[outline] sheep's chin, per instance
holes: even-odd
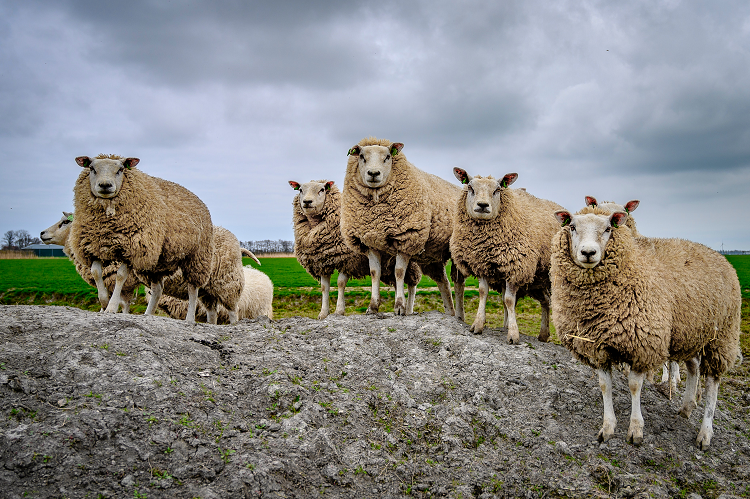
[[[490,220],[494,218],[493,214],[490,212],[481,212],[471,211],[470,213],[469,211],[469,215],[472,219],[479,220]]]
[[[382,187],[387,182],[383,181],[379,182],[374,182],[365,180],[364,182],[367,187],[369,188],[376,189]]]
[[[596,260],[595,262],[588,262],[582,261],[578,258],[575,258],[574,261],[579,267],[587,269],[591,269],[597,266],[600,262],[600,260]]]
[[[98,197],[104,199],[110,199],[116,196],[117,192],[116,191],[110,192],[104,192],[98,191],[94,193],[96,197]]]

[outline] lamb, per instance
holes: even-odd
[[[209,210],[197,196],[178,184],[148,175],[135,168],[140,159],[101,154],[93,159],[83,156],[76,158],[77,164],[85,169],[79,176],[74,187],[75,213],[67,246],[77,262],[91,269],[93,274],[101,273],[102,261],[115,261],[122,262],[117,271],[116,284],[105,312],[115,313],[119,304],[123,286],[131,271],[148,284],[153,293],[146,309],[146,315],[152,315],[162,294],[162,279],[180,269],[188,284],[189,304],[186,320],[194,324],[198,290],[208,281],[211,271],[213,248],[213,227]],[[99,289],[100,295],[107,290]]]
[[[244,266],[243,270],[244,276],[244,285],[240,296],[237,314],[238,319],[248,318],[252,319],[264,316],[273,319],[273,283],[266,274],[249,266]],[[189,302],[167,295],[163,295],[158,306],[171,317],[177,319],[185,319]],[[226,308],[219,303],[217,320],[219,324],[231,323],[231,319]],[[202,321],[208,321],[207,310],[200,302],[195,318]]]
[[[239,318],[239,306],[240,298],[244,288],[245,273],[243,269],[241,248],[237,239],[229,230],[219,226],[213,226],[213,241],[212,270],[208,280],[198,293],[198,299],[207,311],[207,323],[217,324],[218,305],[222,306],[227,312],[230,324],[235,324]],[[188,299],[188,286],[183,276],[182,271],[178,269],[173,275],[163,279],[162,294],[182,300]]]
[[[508,188],[518,179],[517,173],[508,173],[498,180],[493,177],[471,176],[462,168],[454,168],[455,177],[466,186],[458,200],[450,246],[454,262],[462,274],[478,276],[479,281],[480,301],[476,317],[470,329],[477,334],[482,333],[485,323],[485,309],[489,287],[503,293],[508,343],[519,343],[519,331],[516,319],[515,308],[517,298],[528,294],[540,302],[542,310],[542,318],[538,340],[547,341],[549,337],[549,304],[551,283],[549,277],[552,238],[560,227],[552,213],[561,207],[553,202],[537,198],[524,190]]]
[[[722,255],[700,244],[684,240],[636,237],[625,226],[629,215],[622,211],[609,212],[598,207],[586,207],[574,215],[563,209],[554,214],[564,227],[554,237],[551,268],[553,321],[561,341],[577,359],[597,370],[604,403],[604,419],[597,440],[606,441],[613,435],[616,423],[612,400],[611,365],[622,362],[631,365],[628,381],[632,397],[631,418],[626,440],[635,444],[642,443],[644,423],[640,408],[640,394],[645,373],[669,360],[687,362],[687,379],[680,414],[687,418],[696,406],[696,392],[700,373],[706,376],[705,414],[695,443],[702,450],[709,448],[713,432],[713,420],[721,375],[734,366],[739,354],[740,316],[741,298],[739,282],[735,270]]]
[[[464,316],[463,297],[465,277],[453,266],[456,306],[454,310],[445,264],[450,257],[449,242],[451,236],[456,203],[460,195],[460,188],[434,175],[429,174],[413,166],[401,152],[403,144],[375,138],[365,138],[349,150],[342,200],[341,231],[345,244],[354,250],[368,255],[372,286],[371,302],[366,313],[377,313],[380,304],[379,281],[382,271],[382,255],[395,255],[396,296],[394,310],[396,316],[410,313],[404,294],[404,279],[409,261],[416,261],[424,272],[436,282],[441,293],[446,314],[455,316],[462,320]]]
[[[101,293],[99,296],[102,309],[106,308],[110,293],[115,287],[117,270],[121,264],[117,262],[109,262],[102,267],[102,273],[92,274],[90,269],[76,263],[76,271],[87,283],[100,289],[104,289],[107,294],[103,300]],[[66,246],[74,216],[72,212],[63,212],[63,217],[56,223],[41,232],[40,237],[45,244],[55,244]],[[141,284],[135,276],[130,274],[123,285],[120,302],[122,313],[128,314],[131,306],[135,299],[135,292]],[[66,247],[63,251],[75,262],[74,258],[69,253],[70,249]]]
[[[318,318],[322,320],[329,315],[329,299],[331,274],[338,269],[339,274],[337,279],[338,295],[335,315],[345,315],[345,302],[344,289],[349,278],[362,278],[370,273],[369,260],[365,255],[349,248],[344,242],[340,231],[341,205],[341,193],[333,181],[319,180],[301,184],[295,181],[289,181],[290,186],[298,192],[293,201],[293,222],[295,234],[295,253],[299,262],[311,276],[321,282],[322,294],[322,305]],[[407,312],[412,314],[417,285],[423,275],[416,262],[409,262],[404,280],[408,286],[409,292]],[[379,278],[387,284],[395,284],[395,277],[386,264],[386,269]]]

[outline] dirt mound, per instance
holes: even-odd
[[[625,443],[631,398],[623,375],[615,375],[615,411],[620,421],[614,438],[602,446],[595,441],[602,420],[601,397],[594,371],[575,362],[564,348],[522,336],[520,345],[507,346],[504,334],[492,329],[477,337],[455,319],[433,312],[402,318],[391,315],[331,317],[323,321],[301,318],[243,321],[234,326],[191,325],[168,318],[101,314],[66,307],[0,306],[0,394],[3,400],[0,427],[0,485],[3,497],[203,497],[397,497],[409,494],[416,497],[583,497],[668,497],[689,495],[750,494],[750,397],[742,381],[722,384],[711,448],[703,453],[694,447],[703,409],[696,410],[688,421],[677,416],[680,403],[650,385],[644,388],[642,406],[646,424],[644,443],[639,448]]]

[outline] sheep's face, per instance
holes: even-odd
[[[566,211],[559,211],[554,214],[564,226],[568,226],[570,237],[570,255],[575,264],[583,268],[594,268],[601,262],[607,244],[610,239],[613,227],[615,228],[626,223],[628,214],[622,211],[617,211],[609,215],[599,215],[591,213],[580,215],[572,215]]]
[[[299,191],[299,203],[303,214],[309,218],[316,217],[321,214],[326,200],[326,196],[334,183],[333,181],[321,182],[312,181],[302,184],[292,181],[289,182],[294,189]]]
[[[350,154],[358,154],[358,172],[361,180],[364,185],[370,188],[378,188],[383,186],[387,183],[391,173],[394,155],[398,154],[403,146],[401,143],[393,143],[390,148],[378,145],[362,146],[356,146],[350,150]]]
[[[502,191],[507,188],[518,178],[517,174],[513,173],[506,174],[502,179],[498,180],[491,176],[487,177],[476,176],[472,177],[468,175],[465,170],[458,168],[454,168],[454,176],[466,186],[467,193],[465,209],[467,213],[472,219],[479,220],[491,220],[497,217],[502,202],[501,197]]]
[[[69,212],[63,212],[63,217],[58,222],[41,232],[40,237],[44,244],[52,244],[65,245],[73,219],[73,214]]]
[[[76,158],[76,162],[81,166],[90,170],[89,176],[91,191],[94,196],[105,199],[109,199],[118,195],[124,178],[124,169],[137,165],[140,159],[134,158],[119,159],[103,158],[99,158],[91,159],[85,156]]]

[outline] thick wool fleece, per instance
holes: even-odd
[[[234,310],[240,299],[244,284],[244,275],[240,245],[236,237],[228,230],[219,226],[213,226],[213,241],[214,251],[212,257],[212,270],[209,279],[199,291],[198,297],[204,307],[212,309],[220,305],[229,310]],[[180,270],[163,280],[163,294],[183,300],[188,300],[188,286]]]
[[[402,152],[393,157],[392,169],[388,182],[377,190],[364,186],[357,171],[358,159],[354,154],[349,157],[345,176],[341,222],[341,230],[345,243],[350,247],[364,254],[370,248],[392,255],[403,253],[420,264],[438,263],[443,266],[450,257],[449,246],[456,203],[461,192],[460,188],[439,177],[420,170],[410,163]],[[392,141],[367,137],[359,142],[359,146],[380,145],[390,148]],[[423,269],[429,275],[428,267],[423,265]]]
[[[735,270],[722,255],[700,244],[679,239],[636,238],[627,227],[614,228],[600,264],[589,270],[576,265],[571,256],[570,229],[566,225],[554,237],[551,272],[553,321],[559,338],[576,358],[594,368],[609,368],[613,363],[622,362],[630,364],[635,372],[645,372],[658,367],[668,360],[688,360],[702,353],[701,374],[719,376],[733,366],[739,354],[740,317],[741,297],[739,283]],[[605,210],[588,207],[578,213],[610,214]]]
[[[210,214],[204,203],[194,194],[178,184],[147,175],[136,168],[124,170],[124,178],[118,195],[110,199],[98,198],[91,193],[88,169],[81,172],[74,188],[75,214],[68,243],[71,255],[84,266],[90,268],[93,261],[123,262],[145,282],[157,282],[181,268],[190,284],[201,288],[209,278],[213,251],[212,233],[213,229]]]
[[[484,277],[494,289],[499,289],[505,285],[506,280],[512,284],[524,288],[537,287],[549,289],[550,285],[549,275],[552,238],[560,227],[553,213],[563,208],[555,203],[535,197],[524,190],[506,188],[501,190],[500,209],[496,218],[489,220],[476,220],[470,217],[466,210],[467,189],[463,190],[456,204],[456,214],[450,245],[454,263],[464,275],[472,275]]]
[[[365,254],[353,250],[344,243],[340,227],[341,213],[341,193],[336,186],[332,185],[326,195],[326,199],[319,215],[311,220],[303,213],[300,205],[299,196],[294,196],[293,207],[293,221],[295,237],[295,254],[299,262],[314,279],[319,280],[324,275],[331,275],[337,270],[351,278],[358,279],[370,275],[369,260]],[[417,285],[423,273],[417,264],[410,261],[404,281],[408,285]],[[390,285],[395,285],[395,278],[393,271],[394,264],[386,265],[388,258],[383,258],[381,280]],[[321,184],[327,180],[320,180]]]
[[[605,201],[597,205],[600,209],[606,210],[610,214],[616,211],[626,211],[623,205],[612,201]],[[630,229],[635,237],[645,237],[638,232],[635,219],[630,212],[625,224]]]

